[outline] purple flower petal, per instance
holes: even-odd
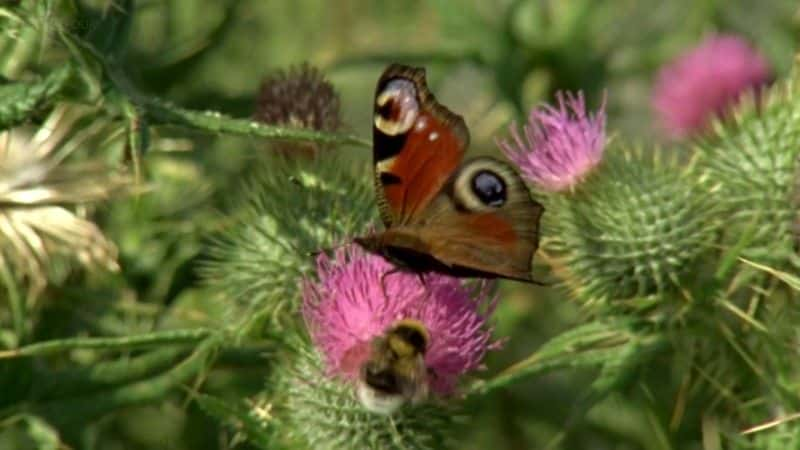
[[[576,96],[570,93],[565,94],[558,92],[558,109],[546,104],[531,110],[528,122],[523,128],[524,136],[520,136],[516,125],[512,124],[510,130],[512,141],[496,141],[507,157],[517,166],[524,177],[541,188],[554,192],[572,188],[578,183],[601,161],[605,142],[605,101],[596,114],[587,116],[583,94],[579,92]]]
[[[759,54],[743,39],[734,35],[716,35],[708,38],[692,49],[679,56],[660,70],[654,87],[652,103],[661,126],[672,138],[682,138],[705,129],[713,118],[725,114],[747,90],[757,90],[765,85],[771,77],[771,72],[767,61]]]
[[[360,366],[369,355],[369,343],[375,338],[382,335],[398,320],[415,319],[424,324],[430,336],[430,344],[425,356],[426,365],[437,375],[430,380],[432,390],[442,395],[451,394],[460,376],[479,367],[486,352],[496,347],[486,322],[497,300],[489,296],[488,284],[484,284],[473,293],[456,278],[435,274],[426,274],[424,287],[416,274],[395,271],[386,275],[394,267],[379,256],[366,253],[357,246],[351,245],[337,251],[333,259],[322,253],[317,260],[318,281],[304,280],[302,312],[314,343],[324,356],[329,374],[348,379],[357,377]]]

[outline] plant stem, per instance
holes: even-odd
[[[215,111],[197,111],[181,108],[155,98],[149,98],[144,100],[143,106],[153,123],[183,126],[215,133],[227,133],[247,136],[285,140],[311,141],[330,144],[352,145],[368,148],[372,145],[367,140],[353,135],[321,132],[312,130],[273,126],[267,125],[247,119],[239,119],[230,117]]]

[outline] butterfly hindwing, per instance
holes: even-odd
[[[532,258],[539,245],[539,222],[544,209],[542,205],[531,198],[529,191],[520,177],[509,165],[491,157],[479,157],[465,163],[452,178],[445,189],[435,200],[415,233],[426,248],[429,254],[446,265],[461,267],[494,274],[507,278],[530,280]]]
[[[438,103],[427,88],[424,69],[391,64],[384,72],[377,84],[374,108],[373,141],[376,191],[382,219],[386,227],[411,223],[424,211],[430,202],[441,190],[461,162],[469,140],[468,132],[463,119]]]

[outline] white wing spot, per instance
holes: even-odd
[[[429,141],[435,141],[437,138],[438,140],[439,135],[437,132],[431,132],[428,137]]]
[[[376,165],[376,169],[377,168],[379,172],[388,172],[394,162],[396,157],[391,157],[386,159],[378,161]]]

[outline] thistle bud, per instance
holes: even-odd
[[[551,247],[559,256],[575,282],[575,294],[584,302],[604,302],[622,299],[656,296],[677,287],[678,280],[710,242],[716,228],[714,210],[687,171],[675,159],[628,149],[607,156],[601,170],[572,195],[554,198],[558,204],[551,207],[550,227],[555,230]]]
[[[797,186],[798,159],[800,155],[800,125],[797,119],[800,115],[797,73],[788,80],[772,87],[758,99],[751,96],[734,113],[728,122],[716,122],[715,139],[699,143],[697,150],[701,169],[710,189],[715,193],[715,201],[723,208],[728,217],[723,241],[729,246],[741,248],[741,256],[778,268],[785,267],[793,249],[794,232],[797,222],[797,205],[795,201]]]
[[[287,70],[279,70],[265,77],[261,84],[257,98],[254,119],[266,124],[331,132],[338,131],[341,125],[340,110],[340,99],[332,84],[326,80],[321,72],[307,63],[292,67]],[[289,155],[301,154],[308,157],[314,157],[320,149],[320,144],[308,142],[276,142],[272,145],[277,152]]]

